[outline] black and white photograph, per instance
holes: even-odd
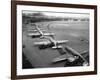
[[[63,13],[57,12],[48,12],[30,11],[26,10],[28,11],[22,11],[22,48],[23,57],[22,55],[23,66],[22,64],[23,69],[32,68],[38,68],[57,67],[65,67],[82,66],[89,66],[89,23],[90,17],[89,19],[90,14],[86,13],[81,13],[67,12]]]
[[[12,41],[12,77],[19,79],[26,78],[32,78],[53,77],[64,76],[81,75],[96,74],[97,68],[96,69],[97,61],[96,62],[97,55],[97,44],[96,40],[97,36],[96,31],[97,33],[96,23],[97,15],[96,17],[97,10],[96,6],[91,5],[85,5],[63,4],[34,2],[26,2],[28,3],[21,1],[23,2],[16,2],[13,4],[12,13]]]

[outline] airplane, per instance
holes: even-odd
[[[39,32],[37,33],[31,33],[27,35],[28,37],[37,38],[44,38],[45,36],[49,36],[53,37],[54,35],[54,33],[44,33],[42,32],[47,30],[42,30],[38,27],[40,26],[38,24],[36,27],[36,30],[33,29],[33,32]]]
[[[36,42],[34,42],[35,47],[36,46],[39,46],[40,49],[44,49],[52,47],[52,49],[59,49],[63,47],[59,45],[64,44],[69,41],[67,40],[55,40],[51,37],[45,37],[43,38],[48,39],[48,41]]]
[[[71,62],[71,63],[74,62],[75,60],[77,60],[80,58],[83,60],[83,66],[87,66],[87,65],[90,65],[88,64],[89,61],[86,60],[86,56],[89,56],[84,54],[88,54],[89,51],[84,51],[85,52],[79,53],[79,52],[77,52],[77,51],[70,47],[68,46],[65,47],[65,50],[66,50],[66,54],[62,55],[56,58],[55,58],[52,60],[53,63],[61,62],[61,61],[65,61],[68,60],[69,62]],[[84,55],[85,55],[85,56]],[[84,56],[84,57],[83,57]]]

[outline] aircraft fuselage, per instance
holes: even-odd
[[[33,35],[30,37],[34,38],[38,38],[42,36],[43,35]]]
[[[56,45],[53,44],[55,43],[50,43],[46,45],[42,44],[44,45],[39,45],[39,49],[43,49],[50,48]]]

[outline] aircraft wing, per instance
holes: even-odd
[[[37,36],[41,34],[38,33],[30,33],[26,36]]]
[[[62,55],[58,57],[53,59],[52,62],[56,63],[55,62],[63,61],[69,58],[66,56],[66,54],[65,54],[63,55]]]
[[[68,40],[59,40],[55,42],[57,42],[57,44],[63,44],[68,42]]]
[[[53,46],[52,49],[61,49],[63,47],[61,46]]]
[[[34,42],[34,45],[38,46],[41,45],[47,45],[51,43],[48,41],[44,41],[42,42]]]
[[[30,32],[37,32],[39,31],[35,30],[34,30],[31,29],[26,31]]]
[[[65,54],[63,55],[62,55],[56,58],[54,58],[52,62],[54,63],[62,61],[69,60],[71,62],[75,61],[76,58],[75,57],[70,55]]]
[[[54,33],[45,33],[43,34],[48,36],[49,35],[54,35]]]

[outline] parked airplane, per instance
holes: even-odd
[[[52,49],[58,49],[63,47],[59,45],[64,44],[69,41],[67,40],[55,40],[51,37],[45,37],[43,38],[48,39],[48,41],[38,42],[34,42],[35,47],[36,46],[39,46],[40,49],[43,49],[52,47]]]
[[[36,25],[36,30],[33,30],[34,32],[36,32],[36,33],[30,33],[30,34],[28,34],[28,36],[33,38],[44,38],[45,36],[51,36],[51,37],[54,36],[54,33],[43,33],[43,31],[46,31],[46,30],[42,30],[39,28],[39,25]],[[37,33],[37,32],[39,32]]]
[[[77,51],[72,48],[68,46],[66,46],[65,49],[67,51],[66,54],[60,56],[56,58],[54,58],[52,62],[54,63],[67,60],[70,62],[74,62],[74,61],[79,59],[80,57],[83,61],[83,65],[85,66],[86,65],[87,66],[88,65],[88,61],[86,59],[85,60],[86,56],[83,57],[83,55],[88,53],[90,51],[85,51],[82,53],[77,52]]]

